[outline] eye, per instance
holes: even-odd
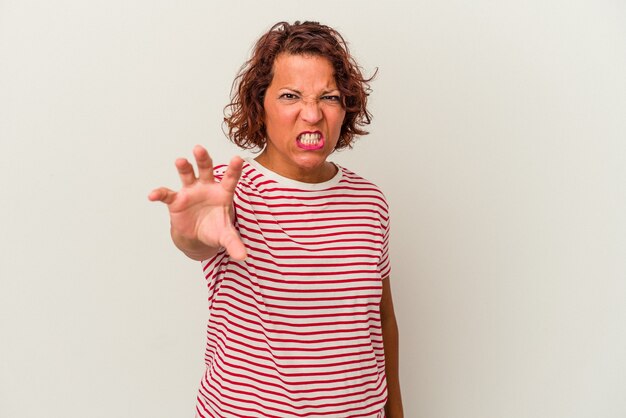
[[[322,96],[322,100],[326,101],[335,102],[339,102],[341,101],[341,97],[338,95],[324,95],[326,96]]]
[[[280,95],[279,98],[283,99],[292,100],[297,99],[297,95],[292,93],[284,93]]]

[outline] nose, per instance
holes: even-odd
[[[318,100],[307,100],[303,102],[302,108],[300,114],[301,119],[307,123],[313,125],[319,122],[323,118],[323,114]]]

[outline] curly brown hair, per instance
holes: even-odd
[[[282,22],[277,23],[256,42],[251,57],[241,68],[233,83],[231,91],[231,103],[224,108],[224,121],[228,128],[228,137],[237,145],[244,149],[263,148],[266,142],[266,132],[264,122],[265,114],[263,104],[265,93],[273,78],[273,68],[276,58],[283,53],[295,55],[313,55],[327,58],[333,66],[335,79],[342,98],[342,104],[346,111],[346,115],[342,124],[339,139],[335,148],[337,150],[352,146],[355,136],[369,134],[362,127],[371,123],[372,115],[367,109],[367,100],[370,90],[369,84],[376,74],[369,78],[364,77],[359,66],[350,54],[347,44],[344,39],[335,29],[317,22],[302,22],[297,21],[293,24]]]

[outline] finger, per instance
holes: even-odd
[[[205,183],[210,183],[214,181],[213,174],[213,163],[211,158],[206,149],[199,145],[195,145],[193,152],[196,162],[198,169],[198,178],[200,182]]]
[[[229,192],[234,193],[237,184],[240,178],[242,172],[243,160],[237,156],[232,158],[222,179],[221,184],[224,189]]]
[[[240,261],[244,261],[247,257],[247,252],[243,243],[237,232],[234,229],[224,235],[221,241],[220,245],[225,248],[230,257],[236,260]]]
[[[152,191],[148,196],[149,201],[160,201],[168,205],[174,201],[177,193],[167,188],[162,187]]]
[[[176,159],[175,165],[176,167],[183,186],[189,186],[193,184],[196,180],[196,179],[193,167],[188,160],[183,158]]]

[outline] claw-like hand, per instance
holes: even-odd
[[[160,201],[166,204],[170,214],[172,238],[177,247],[191,258],[198,260],[204,260],[216,254],[223,247],[233,259],[244,260],[247,255],[245,247],[233,225],[233,204],[234,192],[242,171],[243,160],[239,157],[233,157],[220,183],[214,180],[212,160],[204,147],[197,145],[193,151],[198,169],[198,177],[196,177],[192,164],[186,159],[180,158],[175,163],[183,187],[177,192],[163,187],[153,190],[148,197],[150,201]]]

